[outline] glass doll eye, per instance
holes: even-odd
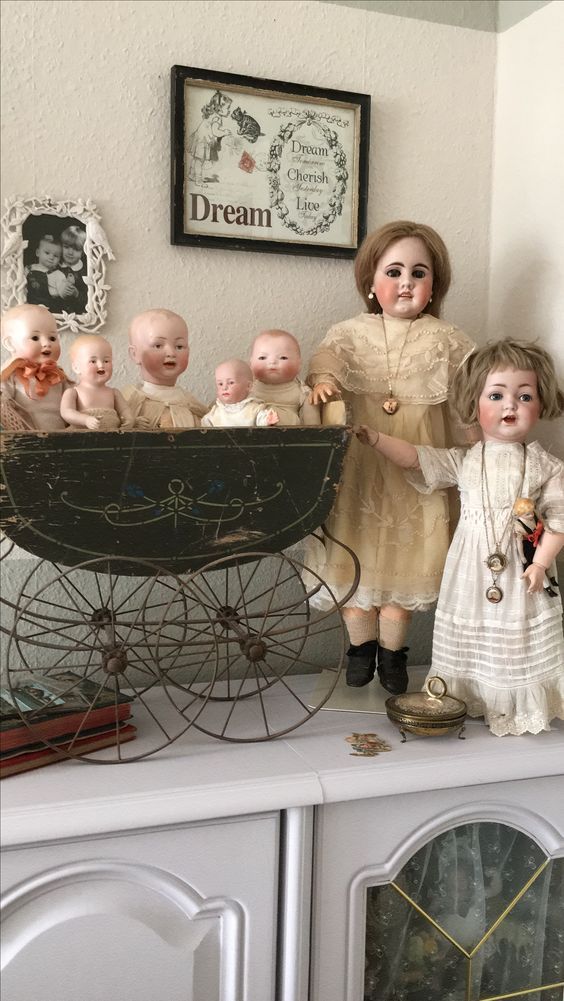
[[[57,338],[56,336],[50,336],[49,339],[52,342],[56,342]]]
[[[494,391],[489,394],[488,398],[493,401],[498,401],[502,399],[502,394],[496,391]]]
[[[413,274],[412,272],[413,276],[414,277],[418,279],[423,279],[426,277],[426,273],[424,270],[420,269],[414,269]]]
[[[531,394],[527,393],[522,393],[519,398],[521,402],[532,402],[533,398]]]
[[[399,269],[397,268],[391,268],[386,271],[386,275],[391,278],[395,278],[399,277],[401,273]]]

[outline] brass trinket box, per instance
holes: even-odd
[[[458,730],[458,737],[463,740],[464,722],[467,711],[466,704],[461,700],[448,695],[446,683],[438,676],[433,676],[427,680],[424,691],[415,693],[407,693],[387,699],[385,704],[388,717],[399,729],[402,736],[402,742],[406,741],[406,732],[424,736],[444,735]]]

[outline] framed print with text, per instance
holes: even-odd
[[[179,66],[172,67],[172,244],[333,257],[353,258],[365,234],[367,205],[370,96]]]

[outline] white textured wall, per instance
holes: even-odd
[[[125,384],[137,375],[126,354],[128,321],[134,313],[150,306],[167,306],[185,315],[191,331],[192,355],[187,382],[198,397],[212,397],[214,363],[230,354],[246,355],[252,336],[263,326],[287,327],[300,338],[305,361],[330,324],[361,311],[361,302],[354,287],[352,262],[169,246],[170,66],[180,64],[371,94],[373,103],[370,166],[369,229],[397,217],[414,218],[437,227],[453,255],[454,283],[444,314],[479,339],[485,325],[487,303],[495,35],[316,2],[209,2],[202,0],[119,2],[112,0],[4,0],[3,12],[3,195],[47,194],[57,198],[91,197],[98,207],[116,259],[107,270],[111,286],[107,329],[116,361],[115,385]],[[411,646],[423,643],[428,657],[431,619],[420,616]]]
[[[562,109],[564,98],[564,63],[562,59],[562,44],[564,37],[564,3],[552,2],[498,37],[498,45],[491,238],[491,267],[488,326],[491,336],[509,336],[537,338],[553,355],[564,383],[564,122]],[[543,444],[564,459],[564,418],[556,422],[540,424],[539,438]]]
[[[169,246],[169,68],[176,63],[372,94],[373,105],[370,171],[369,225],[373,227],[394,217],[414,217],[438,227],[452,252],[456,283],[447,305],[448,316],[474,333],[485,321],[488,257],[491,138],[495,38],[489,34],[312,2],[206,2],[202,0],[155,2],[8,0],[3,5],[4,84],[3,89],[3,194],[49,194],[56,197],[90,196],[99,207],[116,259],[107,272],[113,288],[109,301],[108,331],[119,363],[118,381],[130,380],[136,373],[125,357],[127,322],[137,310],[163,304],[187,317],[193,340],[189,379],[197,395],[211,396],[214,363],[232,352],[246,353],[253,334],[264,325],[285,326],[299,336],[306,356],[331,323],[355,313],[361,305],[353,284],[352,262]]]

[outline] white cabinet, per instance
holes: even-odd
[[[274,1001],[279,832],[279,816],[271,814],[149,831],[16,848],[3,854],[4,900],[3,943],[8,964],[3,975],[2,1001],[96,1001],[112,997],[133,1001]]]
[[[220,743],[194,729],[152,759],[104,768],[72,761],[2,781],[4,917],[3,937],[8,963],[3,980],[2,1001],[179,1001],[471,1001],[511,996],[563,1001],[562,988],[531,981],[530,953],[545,954],[539,976],[558,968],[551,930],[545,947],[538,936],[558,879],[564,896],[564,724],[536,736],[494,738],[483,725],[470,721],[464,741],[451,737],[402,741],[397,730],[381,715],[322,711],[303,727],[278,740],[254,745]],[[368,759],[351,754],[350,734],[376,731],[390,746],[390,751]],[[501,977],[498,990],[481,988],[495,982],[500,963],[487,973],[490,954],[497,950],[509,972],[525,971],[534,994],[514,993],[524,982]],[[384,967],[395,979],[394,994],[381,984]],[[558,954],[564,957],[564,922],[560,921]],[[497,923],[500,909],[509,908],[510,924]],[[503,857],[491,859],[487,847],[501,845]],[[491,836],[483,825],[502,825]]]
[[[543,1000],[562,1001],[564,981],[564,785],[561,775],[544,778],[429,791],[324,805],[317,810],[312,943],[312,1001],[472,1001],[476,998],[542,996],[531,988],[544,986]]]

